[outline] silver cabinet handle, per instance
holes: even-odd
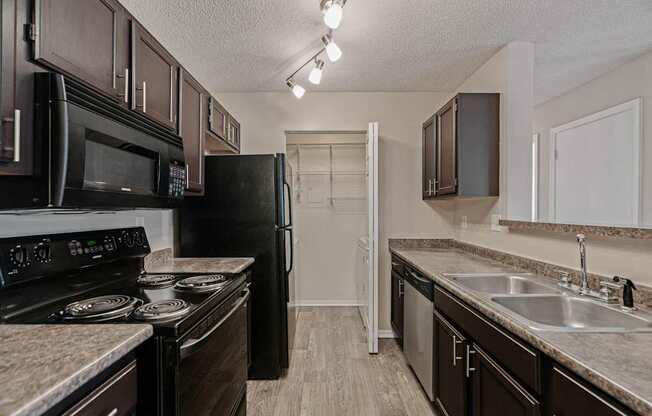
[[[143,113],[146,113],[147,93],[146,85],[147,87],[146,81],[142,81],[142,88],[136,88],[137,91],[142,91],[142,105],[136,105],[136,107],[142,108]]]
[[[128,103],[129,80],[129,69],[125,67],[125,71],[124,75],[116,74],[117,78],[123,79],[124,77],[124,93],[118,93],[117,96],[121,98],[123,98],[124,103]]]
[[[186,163],[186,189],[190,189],[190,178],[189,180],[190,174],[190,164],[188,163]]]
[[[472,350],[470,345],[467,345],[466,348],[466,377],[470,379],[470,373],[477,370],[476,369],[476,368],[470,366],[470,355],[477,353],[473,350]]]
[[[115,408],[113,409],[105,415],[108,416],[116,416],[118,413],[118,408]]]
[[[453,366],[456,366],[456,362],[463,359],[463,357],[457,357],[457,346],[458,344],[462,344],[462,341],[457,339],[457,335],[453,335]]]
[[[20,162],[21,138],[21,110],[15,108],[14,113],[14,121],[13,119],[14,125],[14,156],[13,161],[17,163]]]
[[[403,296],[404,294],[404,280],[400,279],[402,280],[399,280],[399,296]]]

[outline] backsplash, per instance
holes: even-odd
[[[580,280],[579,270],[557,265],[526,257],[508,253],[452,239],[389,239],[389,250],[396,249],[457,249],[475,255],[497,261],[512,267],[556,280],[559,278],[559,270],[569,273],[574,284],[579,284]],[[652,287],[636,283],[638,290],[634,291],[635,302],[652,308]],[[595,290],[599,290],[599,281],[612,278],[612,276],[606,276],[593,273],[589,273],[589,286]]]
[[[101,211],[75,210],[4,211],[0,211],[0,237],[6,237],[39,234],[73,232],[134,226],[141,226],[145,227],[148,239],[153,250],[159,250],[173,246],[173,215],[171,210],[155,210],[123,210]]]

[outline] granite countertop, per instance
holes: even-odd
[[[254,263],[254,258],[249,257],[237,258],[178,258],[172,257],[172,252],[170,248],[151,253],[145,260],[145,270],[149,273],[239,273],[245,270]]]
[[[390,248],[392,252],[413,266],[422,273],[475,308],[486,316],[537,348],[547,355],[642,415],[652,415],[652,361],[650,357],[652,341],[652,333],[596,333],[539,331],[531,329],[513,313],[509,313],[490,300],[491,295],[469,290],[445,277],[443,273],[522,271],[495,261],[453,248],[414,249],[406,248]],[[535,275],[536,277],[550,281],[547,277]]]
[[[152,326],[143,324],[105,324],[101,325],[0,325],[0,406],[0,416],[40,415],[89,381],[150,337],[153,333]]]

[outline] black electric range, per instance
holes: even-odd
[[[249,292],[246,274],[148,274],[143,271],[143,258],[151,252],[143,227],[135,228],[0,239],[0,280],[1,286],[0,323],[21,324],[60,324],[147,323],[153,326],[154,336],[138,359],[143,380],[139,387],[144,393],[138,414],[167,415],[214,414],[230,415],[242,410],[245,402],[247,369],[249,364],[248,330],[250,315],[248,304]]]

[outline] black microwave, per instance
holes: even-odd
[[[47,183],[40,190],[47,194],[40,197],[40,201],[47,200],[47,207],[116,208],[155,208],[174,207],[183,197],[186,186],[186,171],[181,138],[173,131],[157,125],[139,114],[124,108],[114,101],[69,78],[52,72],[35,74],[35,132],[47,148],[43,154],[47,155],[44,179]]]

